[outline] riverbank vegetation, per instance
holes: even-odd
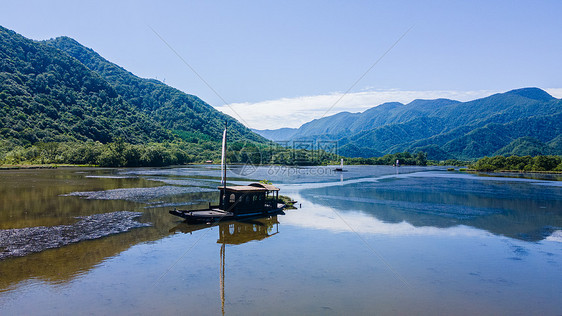
[[[131,144],[118,137],[116,141],[104,144],[96,141],[78,142],[39,142],[27,145],[15,144],[7,140],[0,140],[0,165],[14,166],[19,165],[87,165],[107,167],[155,167],[209,162],[220,163],[220,143],[216,141],[187,142],[180,140],[161,143]],[[437,161],[428,160],[425,152],[418,152],[414,154],[407,152],[388,154],[381,157],[363,158],[347,158],[323,151],[287,148],[270,144],[234,142],[228,146],[227,163],[262,165],[270,164],[302,166],[339,164],[339,159],[343,157],[346,165],[394,165],[398,161],[400,165],[424,166],[428,165],[463,166],[479,171],[562,172],[562,156],[504,156],[484,157],[475,162],[455,160]]]
[[[106,144],[98,142],[58,142],[38,143],[28,146],[16,146],[12,147],[0,146],[0,163],[5,165],[32,164],[36,165],[53,164],[92,165],[108,167],[127,167],[160,166],[183,164],[217,156],[215,150],[198,146],[191,146],[187,144],[178,142],[162,143],[130,144],[120,140]]]
[[[39,142],[32,144],[19,144],[5,140],[0,140],[0,165],[47,165],[51,164],[88,165],[107,167],[155,167],[210,162],[216,163],[220,162],[220,154],[221,143],[216,141],[187,142],[182,140],[161,143],[153,142],[138,144],[127,143],[121,137],[115,141],[104,144],[98,141],[75,142]],[[294,149],[248,142],[234,142],[228,146],[226,162],[257,165],[264,164],[309,165],[315,165],[325,163],[334,156],[324,153],[320,155],[313,151]]]
[[[480,159],[469,167],[478,171],[524,171],[531,172],[535,171],[544,172],[562,172],[562,156],[546,155],[548,156],[534,156],[536,157],[528,156],[513,156],[507,157],[503,156],[485,157]]]
[[[180,140],[162,143],[130,144],[119,138],[115,141],[105,144],[97,141],[77,142],[40,142],[25,145],[13,143],[7,140],[0,140],[0,164],[9,165],[47,165],[51,164],[88,165],[107,167],[154,167],[209,162],[218,163],[220,159],[220,143],[216,141],[187,142]],[[325,165],[339,163],[340,156],[321,150],[311,150],[282,147],[272,143],[268,144],[245,142],[234,142],[228,146],[227,155],[227,163],[262,165],[269,164],[302,166],[311,165]],[[403,152],[372,158],[344,158],[347,165],[391,165],[399,161],[399,165],[414,165],[425,166],[428,162],[426,154],[422,152],[414,154]]]
[[[381,157],[363,158],[345,158],[345,163],[351,165],[394,165],[398,161],[400,165],[409,165],[426,166],[428,163],[427,154],[421,151],[414,154],[407,152],[396,153],[392,154],[388,154]]]

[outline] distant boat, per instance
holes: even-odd
[[[285,205],[279,201],[279,193],[280,189],[270,184],[258,183],[253,183],[243,186],[226,186],[226,162],[225,158],[226,154],[227,126],[226,125],[223,134],[222,150],[221,169],[222,173],[221,184],[218,188],[220,195],[219,205],[210,205],[206,209],[192,210],[178,210],[176,209],[169,211],[170,214],[184,218],[189,223],[211,223],[222,220],[229,220],[249,218],[282,213]]]
[[[333,170],[337,172],[341,172],[346,171],[343,168],[343,159],[341,159],[340,163],[340,167],[337,167]]]

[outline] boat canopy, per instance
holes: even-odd
[[[269,184],[257,183],[248,184],[250,185],[218,187],[220,194],[220,201],[219,208],[237,213],[242,213],[254,211],[257,209],[272,208],[277,208],[279,188]]]
[[[237,186],[226,186],[226,191],[247,192],[258,192],[275,191],[279,191],[280,189],[270,184],[256,183],[250,183],[252,184],[241,186],[243,185]],[[217,189],[222,190],[225,188],[221,186]]]

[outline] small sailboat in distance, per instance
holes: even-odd
[[[340,162],[340,167],[337,167],[333,170],[337,172],[341,172],[346,171],[343,168],[343,157]]]

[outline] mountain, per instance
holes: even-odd
[[[216,110],[196,96],[190,95],[152,79],[143,79],[108,61],[92,50],[67,37],[61,37],[45,41],[33,41],[0,26],[0,156],[18,146],[26,148],[31,156],[35,155],[29,145],[53,142],[85,142],[96,141],[105,144],[121,140],[131,144],[164,143],[183,140],[184,149],[195,155],[215,147],[207,142],[216,142],[220,140],[225,119],[229,121],[230,139],[236,142],[265,143],[266,139],[247,128],[232,118]],[[322,140],[337,141],[340,155],[354,157],[368,157],[406,151],[426,151],[430,159],[472,159],[495,154],[562,154],[562,101],[537,88],[522,88],[467,102],[446,99],[426,100],[415,100],[407,104],[395,102],[381,104],[361,113],[344,112],[309,122],[296,129],[255,131],[276,141],[299,140]]]
[[[137,111],[119,95],[112,85],[77,60],[55,48],[28,39],[10,30],[0,27],[0,138],[18,144],[55,141],[82,141],[89,140],[108,142],[118,137],[123,137],[134,144],[151,140],[162,141],[173,139],[171,133],[143,113]]]
[[[151,117],[163,126],[188,141],[195,141],[199,139],[221,139],[225,120],[229,120],[229,138],[234,141],[242,141],[265,142],[266,140],[232,118],[215,109],[199,98],[185,93],[156,80],[139,78],[121,67],[106,60],[93,50],[82,45],[68,37],[60,37],[43,42],[47,45],[58,48],[78,60],[88,68],[102,77],[113,86],[118,94],[126,101],[137,109]]]
[[[254,133],[234,119],[216,110],[196,96],[189,95],[155,80],[143,79],[108,61],[92,50],[67,37],[62,37],[46,41],[33,41],[0,26],[0,142],[4,148],[8,144],[25,146],[41,142],[73,142],[96,141],[107,143],[120,139],[132,144],[158,143],[181,139],[191,143],[202,143],[210,141],[220,141],[225,120],[229,121],[229,135],[233,141],[267,142],[264,138]]]
[[[524,156],[528,155],[533,156],[549,154],[554,151],[544,143],[532,137],[521,137],[511,142],[507,145],[495,152],[494,155],[511,156],[513,155]]]
[[[384,126],[406,122],[421,117],[427,116],[433,112],[439,107],[459,103],[458,101],[443,99],[435,100],[415,100],[406,105],[398,102],[393,102],[385,103],[361,113],[355,113],[343,112],[324,118],[316,120],[303,124],[297,131],[293,137],[304,138],[316,137],[322,135],[335,135],[330,139],[343,137]]]
[[[559,135],[547,143],[547,144],[552,151],[554,153],[558,153],[562,152],[562,134]]]
[[[269,139],[277,142],[278,141],[284,141],[292,139],[293,136],[297,130],[296,128],[279,128],[281,129],[269,130],[271,129],[260,130],[256,129],[252,129],[252,131],[258,134],[267,139]]]
[[[462,102],[447,99],[425,100],[415,100],[407,104],[394,102],[382,104],[361,113],[344,112],[306,123],[294,132],[291,140],[327,140],[338,141],[340,155],[352,157],[368,157],[377,153],[384,154],[406,151],[414,152],[425,151],[430,159],[473,159],[497,153],[516,154],[538,153],[543,154],[562,154],[560,136],[562,132],[562,101],[537,88],[523,88],[493,95],[472,101]],[[532,138],[543,144],[534,143],[527,138]],[[534,150],[525,148],[530,145]]]

